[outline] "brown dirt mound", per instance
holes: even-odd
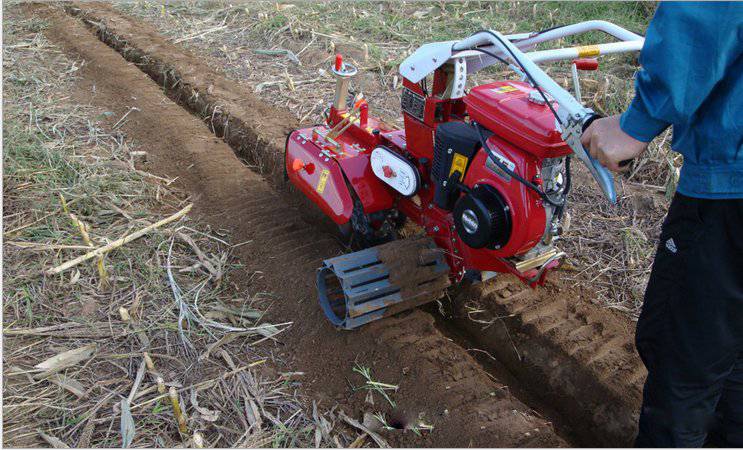
[[[166,98],[158,87],[143,73],[94,37],[77,21],[57,11],[44,9],[45,18],[50,21],[49,38],[57,42],[67,51],[87,61],[81,71],[82,83],[75,97],[113,109],[119,118],[132,105],[138,108],[120,128],[148,151],[147,169],[159,174],[179,177],[177,183],[192,193],[199,214],[213,226],[231,229],[235,242],[244,242],[234,250],[244,265],[244,277],[235,286],[250,296],[272,291],[272,319],[293,319],[294,326],[281,336],[275,351],[294,368],[305,371],[304,385],[318,401],[330,405],[337,403],[355,418],[365,411],[390,411],[390,407],[377,396],[375,406],[365,403],[366,393],[353,387],[363,385],[363,379],[352,371],[354,363],[370,367],[374,378],[400,386],[393,397],[401,411],[424,417],[435,429],[419,438],[412,433],[387,433],[394,444],[450,446],[562,446],[566,443],[555,434],[548,422],[535,416],[528,407],[512,396],[502,384],[495,381],[461,348],[442,335],[433,325],[433,317],[420,311],[372,325],[354,333],[339,333],[326,322],[314,301],[314,271],[321,259],[343,250],[333,239],[303,222],[299,211],[283,202],[281,198],[266,182],[243,165],[228,146],[214,136],[200,121]]]
[[[283,149],[288,134],[298,127],[298,122],[290,113],[267,104],[254,95],[245,87],[224,77],[209,60],[173,45],[167,41],[153,28],[117,12],[109,5],[101,3],[82,3],[67,7],[68,12],[80,15],[87,25],[95,28],[100,37],[122,54],[128,61],[137,61],[138,66],[163,86],[168,87],[167,94],[196,114],[207,120],[212,131],[227,142],[252,167],[275,182],[283,181],[283,152],[269,149]],[[167,54],[167,60],[160,57]]]
[[[432,240],[425,236],[417,236],[391,242],[378,247],[379,259],[388,267],[390,274],[389,279],[391,283],[400,287],[402,298],[409,299],[416,298],[415,304],[421,305],[441,298],[444,294],[445,290],[450,284],[448,272],[441,272],[429,264],[442,259],[442,250],[436,247]],[[420,286],[425,282],[425,288]],[[399,310],[404,311],[407,307]]]

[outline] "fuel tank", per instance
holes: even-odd
[[[560,127],[550,109],[537,90],[527,83],[516,81],[500,81],[475,87],[463,98],[470,118],[484,126],[515,146],[541,159],[558,157],[570,154],[571,150],[562,139]],[[553,102],[551,106],[557,110],[558,106]]]

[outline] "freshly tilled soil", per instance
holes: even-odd
[[[566,446],[566,441],[555,433],[553,427],[510,393],[494,374],[487,373],[473,358],[434,327],[432,315],[419,311],[412,311],[352,333],[340,333],[329,325],[315,303],[314,273],[321,260],[344,250],[333,237],[304,222],[301,212],[284,201],[282,196],[261,177],[242,164],[231,147],[216,137],[203,122],[166,97],[158,85],[119,54],[98,40],[81,22],[50,6],[27,7],[27,13],[42,15],[51,25],[44,33],[67,52],[86,61],[81,70],[78,89],[71,93],[78,101],[108,107],[118,118],[132,107],[137,107],[120,129],[149,153],[144,169],[163,176],[178,177],[177,184],[192,195],[197,214],[212,226],[231,231],[234,242],[245,243],[234,250],[244,266],[244,277],[232,281],[247,294],[268,293],[272,305],[267,320],[295,322],[288,332],[280,335],[275,352],[291,369],[305,372],[303,387],[312,398],[326,406],[337,404],[350,415],[359,419],[363,412],[393,410],[379,395],[372,406],[366,402],[367,391],[354,389],[365,381],[351,370],[357,364],[370,368],[375,379],[400,386],[392,396],[397,404],[396,416],[421,418],[435,428],[419,437],[411,432],[388,432],[384,435],[394,444],[426,446]]]
[[[523,384],[533,387],[541,401],[560,411],[573,428],[573,433],[586,445],[631,445],[634,439],[642,392],[641,387],[647,372],[634,351],[633,328],[623,318],[589,303],[592,294],[553,277],[536,292],[525,286],[514,277],[504,276],[492,283],[462,287],[453,298],[451,324],[465,331],[475,345],[490,352]]]
[[[208,60],[167,42],[154,29],[103,4],[84,4],[69,6],[66,11],[79,18],[105,42],[157,82],[173,100],[207,122],[209,129],[231,146],[232,157],[217,158],[215,153],[205,162],[165,142],[161,164],[151,160],[153,167],[175,177],[186,169],[193,184],[186,187],[206,201],[199,206],[202,215],[252,237],[256,243],[241,247],[242,262],[250,269],[263,272],[263,278],[249,287],[284,291],[299,302],[298,306],[287,300],[273,307],[277,316],[302,317],[286,338],[290,360],[305,351],[315,353],[308,359],[328,369],[316,378],[308,377],[309,385],[319,397],[343,402],[362,394],[347,395],[344,383],[325,378],[332,368],[347,376],[352,364],[339,350],[357,348],[354,354],[380,361],[380,351],[396,347],[382,337],[397,326],[435,330],[430,314],[418,311],[369,326],[349,334],[331,330],[317,308],[311,277],[320,261],[343,250],[315,219],[318,215],[283,183],[283,146],[287,134],[297,123],[289,113],[265,104],[248,89],[224,77]],[[579,442],[592,445],[627,445],[632,443],[645,372],[634,350],[632,322],[591,303],[593,294],[561,280],[559,272],[553,275],[546,286],[532,291],[509,277],[478,286],[460,286],[451,289],[452,317],[445,328],[454,326],[471,344],[494,355],[520,383],[519,388],[529,391],[529,397],[548,404]],[[433,406],[457,404],[457,395],[444,395],[436,401],[422,388],[420,401],[411,407],[436,415],[434,411],[447,410],[442,417],[452,424],[452,408]],[[413,369],[403,362],[380,372],[383,381],[409,380]],[[459,435],[456,441],[442,440],[437,430],[419,445],[467,445]],[[260,189],[247,181],[257,178],[234,158],[235,153],[265,178]],[[418,372],[416,382],[424,386],[443,368],[434,367],[428,372]],[[469,363],[474,362],[461,348],[450,342]],[[459,407],[475,412],[467,399]],[[181,142],[185,133],[181,130],[173,142]],[[212,183],[203,181],[216,176],[220,181]],[[496,445],[491,441],[483,440],[480,445]],[[424,345],[420,339],[413,338],[415,345]],[[383,378],[399,369],[396,377]],[[266,180],[279,192],[268,188]]]

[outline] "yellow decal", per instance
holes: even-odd
[[[577,47],[578,54],[580,58],[587,57],[598,56],[600,53],[600,49],[598,45],[588,45],[586,46]]]
[[[494,90],[497,93],[506,93],[516,91],[519,89],[515,87],[510,85],[505,85],[500,87],[499,87]]]
[[[329,175],[329,170],[327,169],[323,169],[320,175],[319,181],[317,185],[316,190],[319,194],[323,193],[325,189]]]
[[[449,178],[456,171],[458,171],[460,175],[458,180],[462,181],[466,168],[468,162],[468,158],[461,154],[455,153],[453,159],[451,168],[449,174]]]

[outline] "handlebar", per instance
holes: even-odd
[[[543,32],[512,35],[504,36],[523,52],[533,49],[538,44],[574,35],[581,34],[592,31],[600,31],[617,38],[620,42],[605,43],[569,48],[561,48],[529,52],[525,53],[528,58],[537,63],[564,60],[570,60],[583,57],[635,51],[641,50],[644,43],[643,37],[611,22],[600,20],[591,20],[560,27]],[[456,43],[451,47],[454,52],[468,49],[473,47],[493,45],[488,40],[477,36],[481,33],[476,34]]]
[[[607,21],[599,20],[591,20],[565,26],[557,27],[541,33],[535,33],[523,39],[507,37],[518,46],[522,48],[525,46],[533,46],[537,44],[565,37],[592,31],[601,31],[612,36],[621,41],[629,41],[642,40],[643,37],[620,26]]]
[[[584,150],[587,161],[590,162],[589,170],[594,176],[604,192],[608,200],[612,203],[616,203],[616,195],[613,176],[610,171],[600,164],[600,162],[591,156],[589,151],[582,147],[582,143],[578,142]],[[584,132],[593,121],[602,117],[597,114],[592,114],[584,121],[581,127],[581,131]],[[582,159],[579,154],[579,159]]]
[[[537,64],[512,42],[496,31],[481,31],[451,46],[453,51],[476,48],[485,44],[499,50],[503,57],[510,60],[519,67],[527,75],[530,82],[542,92],[546,92],[556,101],[559,106],[555,112],[556,118],[562,129],[563,138],[573,151],[575,155],[589,170],[607,199],[612,203],[616,203],[616,193],[612,174],[588,153],[580,141],[583,129],[597,117],[592,110],[585,107],[541,69]]]
[[[541,69],[536,63],[540,62],[580,58],[605,54],[641,50],[644,43],[644,38],[610,22],[597,20],[578,23],[538,33],[527,33],[505,36],[495,31],[481,31],[459,41],[450,41],[425,44],[404,60],[400,67],[401,75],[415,84],[451,59],[463,75],[475,72],[502,60],[510,60],[512,69],[522,72],[539,91],[549,94],[559,106],[555,112],[564,139],[578,159],[585,164],[610,202],[617,201],[613,178],[610,172],[590,156],[580,141],[584,125],[591,122],[595,113],[589,108],[585,107]],[[603,31],[621,41],[578,47],[526,52],[540,43],[589,31]]]

